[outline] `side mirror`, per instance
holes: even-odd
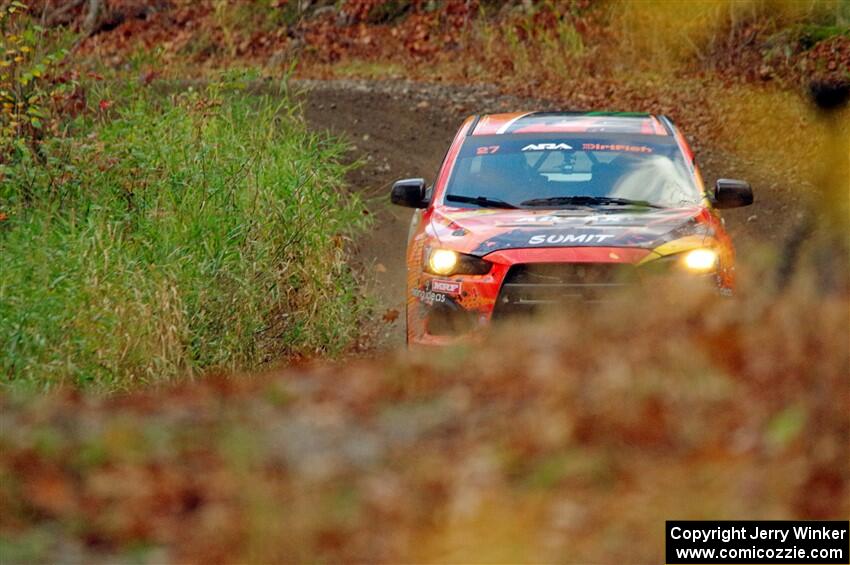
[[[426,208],[428,204],[426,200],[426,183],[424,179],[420,178],[414,178],[400,180],[394,183],[391,194],[391,203],[398,205],[413,208]]]
[[[746,181],[731,179],[718,179],[715,186],[714,201],[715,207],[723,209],[747,206],[753,203],[753,194],[751,186]]]

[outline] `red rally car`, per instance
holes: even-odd
[[[536,112],[474,116],[467,119],[455,136],[433,186],[427,187],[424,179],[404,179],[393,185],[391,201],[414,209],[407,251],[407,341],[412,344],[445,344],[485,327],[492,319],[567,302],[590,302],[604,299],[615,289],[646,279],[647,273],[672,272],[709,281],[723,294],[731,294],[734,287],[734,248],[716,209],[750,205],[754,199],[748,183],[720,178],[712,192],[707,192],[687,141],[668,117],[645,114],[601,112]]]

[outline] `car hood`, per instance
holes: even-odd
[[[435,236],[440,240],[440,244],[457,251],[479,256],[506,249],[558,247],[627,247],[651,249],[673,240],[694,235],[709,237],[713,235],[708,222],[708,210],[700,205],[684,208],[657,209],[653,208],[585,208],[546,210],[514,210],[439,208],[435,210],[431,220]]]

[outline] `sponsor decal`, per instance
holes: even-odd
[[[565,143],[540,143],[536,144],[530,144],[523,147],[521,151],[544,151],[567,150],[572,150],[573,148],[569,145]]]
[[[580,234],[563,234],[535,235],[530,238],[528,242],[531,245],[551,244],[572,243],[601,243],[615,236],[612,234],[590,234],[582,233]]]
[[[596,225],[607,227],[643,227],[650,223],[658,225],[662,222],[673,223],[665,217],[654,214],[646,213],[639,215],[630,215],[618,213],[607,215],[590,215],[584,214],[562,215],[546,215],[509,218],[503,223],[498,224],[504,226],[558,226],[571,224],[577,227]]]
[[[639,153],[652,153],[653,151],[651,147],[643,146],[620,144],[610,144],[588,143],[584,143],[582,146],[582,150],[587,151],[613,151]]]
[[[431,285],[430,287],[433,292],[455,296],[460,294],[461,287],[461,283],[457,281],[442,280],[436,279],[431,281]]]
[[[425,304],[431,305],[435,303],[445,303],[448,295],[431,291],[427,291],[420,289],[413,289],[411,294]]]
[[[567,223],[578,224],[585,224],[597,221],[599,217],[583,214],[581,215],[564,216],[544,215],[530,216],[520,217],[515,219],[511,218],[508,222],[502,225],[514,226],[529,225],[551,225]]]

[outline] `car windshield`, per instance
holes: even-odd
[[[579,206],[632,206],[679,207],[697,204],[700,200],[700,193],[678,146],[672,138],[662,136],[570,134],[523,135],[469,136],[461,150],[446,191],[445,204],[457,207],[499,208],[514,207],[530,208],[539,207],[555,208]]]

